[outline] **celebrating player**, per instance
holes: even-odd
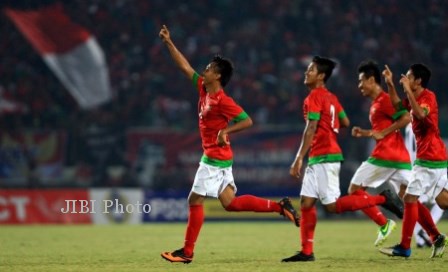
[[[406,126],[410,121],[410,114],[405,110],[396,111],[392,105],[388,94],[384,92],[381,86],[381,72],[377,64],[372,61],[364,61],[359,65],[358,70],[359,82],[358,86],[363,96],[369,97],[372,101],[369,113],[369,120],[373,129],[363,129],[356,126],[352,128],[352,136],[357,137],[370,137],[376,140],[376,145],[367,161],[363,162],[354,175],[351,181],[349,189],[349,194],[365,195],[369,194],[365,190],[366,187],[376,188],[386,182],[390,182],[398,195],[403,196],[407,185],[411,175],[411,164],[409,154],[406,148],[402,137],[400,133],[400,129]],[[392,220],[386,218],[376,206],[361,210],[380,227],[378,233],[377,239],[374,244],[377,246],[381,245],[395,228],[397,224]]]
[[[228,211],[276,212],[287,217],[299,227],[299,219],[297,214],[288,198],[284,198],[279,203],[249,195],[235,196],[237,190],[232,173],[233,156],[228,135],[246,129],[252,125],[252,121],[245,111],[228,96],[223,89],[229,81],[233,72],[233,66],[231,61],[216,55],[200,75],[192,68],[187,60],[172,42],[168,28],[164,25],[159,34],[160,37],[167,47],[175,63],[186,76],[192,80],[198,91],[199,97],[199,126],[204,153],[201,159],[188,200],[189,206],[188,224],[185,236],[184,248],[170,252],[164,252],[160,255],[167,261],[189,263],[193,260],[194,247],[204,219],[203,204],[206,197],[218,198],[224,208]],[[228,125],[230,121],[234,121],[232,125]]]
[[[411,112],[412,126],[416,139],[417,155],[412,172],[412,176],[404,197],[405,206],[401,242],[394,246],[380,249],[381,253],[391,256],[409,257],[411,253],[411,239],[417,220],[430,236],[433,242],[433,247],[431,258],[443,256],[447,241],[446,236],[438,231],[427,207],[420,203],[417,199],[423,194],[427,194],[431,197],[435,197],[437,204],[444,209],[448,208],[447,158],[445,146],[440,136],[438,125],[438,107],[435,94],[427,88],[431,73],[428,67],[422,64],[412,64],[406,75],[402,75],[400,82],[407,97],[404,101],[400,99],[395,89],[392,72],[387,65],[383,73],[387,83],[391,101],[397,110],[406,109]]]
[[[431,206],[430,212],[432,217],[435,224],[443,217],[444,210],[439,207],[436,203],[434,197],[431,197],[426,194],[424,194],[419,197],[420,202],[426,205]],[[432,243],[431,239],[418,222],[414,229],[414,235],[417,247],[420,248],[427,247],[431,247]],[[416,145],[414,133],[412,131],[412,125],[408,124],[405,129],[405,144],[410,154],[411,162],[415,161],[416,155]]]
[[[337,135],[340,127],[349,127],[349,121],[337,97],[327,89],[325,84],[331,75],[336,63],[327,58],[315,56],[305,72],[305,84],[310,91],[304,102],[303,108],[306,125],[296,157],[290,169],[290,175],[299,179],[304,158],[310,148],[308,163],[306,168],[301,191],[301,252],[281,261],[286,262],[315,261],[313,250],[314,233],[317,222],[317,217],[315,204],[318,198],[329,213],[339,213],[367,208],[381,204],[396,211],[400,209],[394,205],[391,199],[381,195],[376,196],[356,194],[340,197],[339,176],[340,165],[343,160],[342,152],[337,142]]]

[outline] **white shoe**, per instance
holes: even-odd
[[[381,245],[386,241],[388,237],[396,227],[396,224],[394,220],[388,219],[386,224],[384,226],[380,227],[378,231],[378,235],[376,240],[374,244],[376,247]]]
[[[447,240],[445,235],[443,234],[439,234],[433,244],[432,249],[432,253],[430,257],[431,258],[438,257],[442,257],[444,253],[445,248],[448,244],[448,240]]]

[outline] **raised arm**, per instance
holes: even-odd
[[[401,106],[401,100],[396,91],[393,81],[393,75],[388,65],[385,65],[385,69],[382,73],[384,78],[387,85],[389,95],[393,106],[396,110],[400,110]]]
[[[183,55],[176,47],[172,41],[170,37],[170,33],[166,25],[163,25],[162,29],[160,31],[159,36],[165,44],[167,47],[169,51],[171,56],[175,62],[176,64],[185,75],[191,80],[195,71],[191,66],[188,61]]]
[[[427,111],[424,110],[418,103],[410,87],[410,83],[408,78],[407,76],[402,74],[401,77],[400,81],[407,96],[412,109],[413,115],[414,116],[418,119],[424,119],[427,115]]]

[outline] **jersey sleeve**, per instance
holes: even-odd
[[[339,119],[343,119],[347,117],[347,115],[344,109],[340,103],[338,102],[340,101],[338,101],[336,109],[336,113],[337,113]]]
[[[397,120],[402,116],[407,113],[407,111],[404,107],[400,107],[399,111],[398,109],[397,111],[392,104],[392,103],[389,96],[388,95],[386,100],[385,98],[382,102],[381,107],[382,112],[387,116],[391,118],[393,119],[391,120]]]
[[[192,80],[192,82],[194,86],[202,96],[203,93],[205,93],[205,91],[203,87],[203,77],[201,77],[196,71],[193,75]]]
[[[435,124],[433,118],[429,117],[430,113],[437,108],[437,104],[436,100],[435,95],[425,95],[419,103],[419,105],[423,110],[425,112],[426,116],[422,121],[426,124],[430,126],[438,126],[438,124]]]
[[[307,114],[307,119],[310,120],[320,120],[322,108],[322,103],[317,94],[317,93],[312,92],[308,97]]]
[[[423,110],[426,114],[427,116],[431,111],[432,109],[436,107],[436,105],[435,96],[431,95],[426,95],[428,96],[423,97],[422,101],[420,101],[419,105]]]
[[[237,104],[232,98],[228,97],[225,97],[221,100],[220,105],[221,111],[224,116],[229,120],[235,122],[239,122],[248,118],[249,117],[247,113],[242,109],[242,107]]]

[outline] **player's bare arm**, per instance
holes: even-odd
[[[190,79],[192,78],[195,71],[191,66],[188,61],[183,55],[177,48],[174,44],[172,40],[171,41],[170,33],[166,25],[163,25],[162,28],[159,33],[159,36],[163,42],[164,42],[168,49],[172,58],[183,73]]]
[[[403,89],[407,96],[413,112],[413,115],[418,119],[423,119],[428,115],[418,103],[410,86],[410,82],[408,77],[407,76],[402,74],[401,76],[400,83],[403,87]]]
[[[379,133],[382,137],[383,138],[389,134],[404,127],[411,122],[410,114],[407,112],[404,114],[398,119],[390,126],[386,128]],[[375,135],[372,137],[376,138]]]
[[[407,112],[404,114],[398,119],[390,126],[381,131],[373,131],[372,136],[374,139],[378,140],[382,139],[388,135],[389,134],[404,127],[411,122],[410,114]]]
[[[373,133],[373,131],[369,129],[362,129],[361,127],[355,126],[352,129],[352,136],[355,137],[359,138],[362,137],[371,137]]]
[[[231,144],[230,143],[228,135],[229,134],[244,130],[252,126],[253,124],[252,119],[249,117],[245,119],[232,125],[227,127],[227,128],[220,130],[217,136],[217,142],[219,146],[223,146]]]
[[[345,118],[340,119],[340,127],[345,128],[349,127],[350,125],[350,121],[348,117],[343,117]]]
[[[391,101],[393,105],[396,110],[400,109],[401,100],[397,93],[395,86],[393,82],[393,74],[388,65],[385,65],[385,69],[382,73],[383,76],[387,85],[388,91]]]
[[[301,170],[303,164],[303,160],[309,150],[316,131],[317,129],[318,120],[308,120],[305,128],[303,137],[302,137],[300,145],[295,159],[291,166],[290,171],[290,175],[299,179]]]

